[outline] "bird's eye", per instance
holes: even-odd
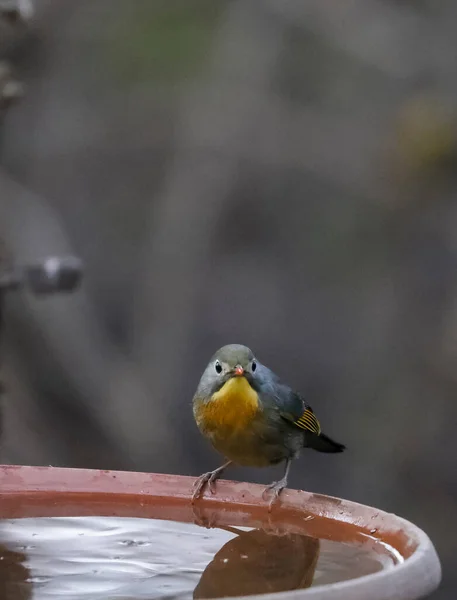
[[[251,366],[252,372],[256,372],[255,371],[257,367],[257,365],[256,361],[253,361]]]
[[[220,361],[216,361],[215,365],[215,369],[218,374],[220,374],[222,371],[222,367],[220,363],[218,362]]]

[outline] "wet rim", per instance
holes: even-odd
[[[6,465],[0,467],[0,518],[16,518],[30,516],[61,516],[108,515],[166,519],[191,522],[197,519],[220,525],[238,525],[263,526],[267,521],[271,527],[287,531],[303,531],[306,522],[306,533],[313,536],[314,517],[318,523],[319,536],[332,538],[332,533],[337,527],[339,539],[350,541],[361,534],[388,544],[401,554],[404,560],[393,568],[343,582],[276,594],[249,596],[251,600],[258,598],[264,600],[293,600],[304,597],[310,600],[391,600],[413,600],[425,597],[438,587],[441,577],[441,568],[436,552],[429,538],[421,529],[401,518],[374,508],[328,496],[293,490],[285,490],[281,497],[280,506],[274,508],[269,518],[262,495],[264,487],[255,484],[227,481],[218,482],[216,495],[207,495],[192,508],[190,499],[195,478],[182,476],[125,472]]]

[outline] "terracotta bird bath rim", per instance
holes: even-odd
[[[426,533],[413,524],[395,515],[347,500],[296,490],[284,490],[277,505],[268,514],[268,505],[262,497],[264,487],[260,485],[222,480],[218,480],[216,494],[207,493],[192,506],[191,500],[195,477],[163,474],[30,466],[0,465],[0,519],[14,519],[25,517],[76,516],[108,516],[149,518],[187,522],[205,522],[210,525],[225,526],[244,526],[276,529],[289,533],[303,532],[305,526],[307,535],[350,542],[363,536],[389,546],[398,558],[394,567],[345,581],[290,591],[248,597],[261,600],[336,600],[413,600],[426,597],[438,587],[441,579],[441,567],[435,548]]]

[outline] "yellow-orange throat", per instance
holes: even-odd
[[[222,430],[238,430],[242,429],[253,419],[259,408],[259,402],[257,393],[250,385],[246,378],[242,376],[240,377],[233,377],[228,380],[218,392],[214,393],[210,401],[200,408],[200,412],[199,419],[205,429],[218,431]]]

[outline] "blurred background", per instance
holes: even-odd
[[[2,379],[5,386],[2,462],[154,471],[197,475],[218,465],[220,459],[198,433],[191,412],[191,398],[208,359],[219,346],[234,342],[249,345],[260,359],[307,396],[329,435],[348,446],[347,452],[336,457],[307,452],[294,465],[289,485],[366,503],[402,515],[425,529],[436,545],[444,566],[444,580],[435,600],[454,600],[457,588],[455,564],[457,516],[457,142],[457,5],[456,1],[334,0],[35,0],[33,17],[26,1],[15,14],[4,0],[0,24],[0,233],[3,262],[25,263],[52,255],[77,255],[85,264],[84,283],[77,292],[40,299],[21,291],[5,296]],[[267,483],[280,471],[235,469],[227,476]]]

